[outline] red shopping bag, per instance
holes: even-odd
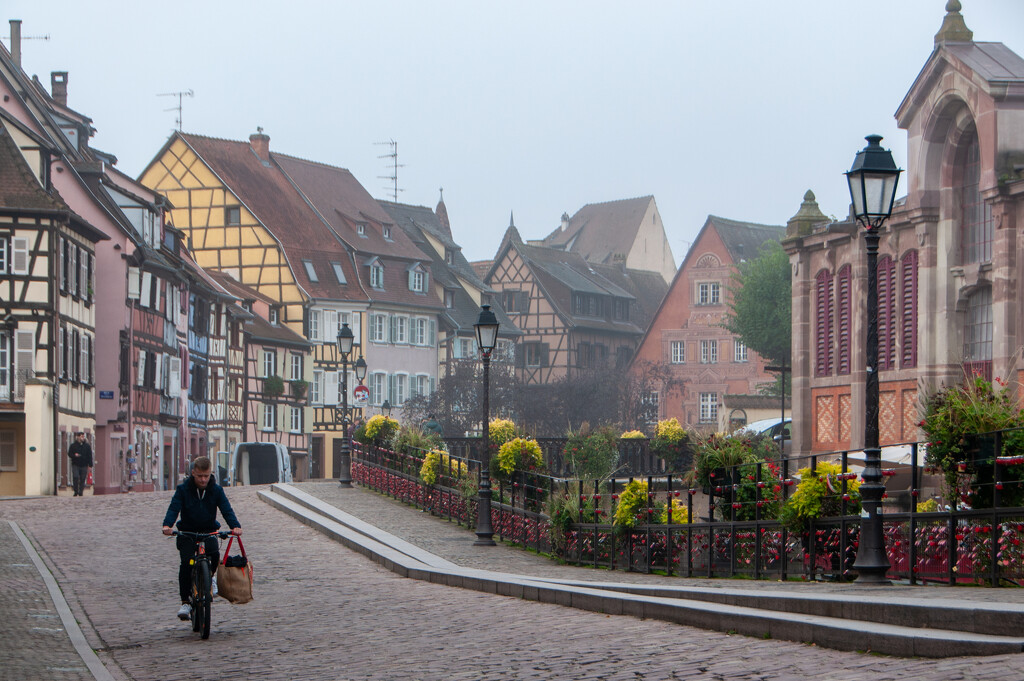
[[[88,486],[92,486],[94,484],[93,479],[93,474],[91,470],[89,470],[87,476],[85,484]]]
[[[216,572],[218,591],[219,595],[234,604],[242,604],[253,600],[252,588],[253,572],[252,563],[248,560],[240,537],[232,536],[229,540],[224,552],[224,556]],[[236,538],[242,555],[234,556],[228,556],[232,543]]]

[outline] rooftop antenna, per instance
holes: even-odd
[[[166,111],[177,111],[177,117],[175,123],[179,132],[182,130],[182,98],[186,96],[189,97],[193,97],[194,93],[192,89],[186,91],[182,91],[165,93],[160,93],[156,96],[176,96],[178,99],[178,106],[163,110]]]
[[[379,156],[377,158],[387,159],[391,159],[389,166],[392,174],[385,176],[378,176],[379,179],[385,179],[392,181],[392,186],[385,189],[392,192],[394,202],[397,203],[398,199],[398,193],[405,190],[398,187],[398,168],[406,167],[398,163],[397,141],[392,139],[385,142],[378,142],[374,145],[387,145],[391,147],[391,153]]]

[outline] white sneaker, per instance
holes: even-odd
[[[217,579],[215,575],[212,578],[212,596],[217,596],[219,592],[218,591]]]
[[[177,613],[178,618],[186,622],[190,617],[191,613],[191,606],[187,603],[183,603],[180,607]]]

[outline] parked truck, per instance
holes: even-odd
[[[292,482],[291,458],[286,447],[278,443],[258,442],[246,442],[237,444],[231,457],[228,475],[228,485],[248,485],[267,484],[279,482]]]

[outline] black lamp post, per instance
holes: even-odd
[[[390,418],[393,409],[391,404],[388,399],[385,399],[381,406],[381,412],[384,417]]]
[[[347,379],[349,359],[353,349],[354,341],[354,335],[348,324],[344,323],[337,333],[337,349],[342,365],[342,379],[340,389],[342,400],[342,414],[341,423],[343,432],[342,436],[339,478],[339,485],[344,488],[351,488],[351,443],[349,437],[349,424]]]
[[[491,353],[496,345],[499,323],[489,305],[484,304],[475,325],[478,346],[483,362],[483,393],[482,397],[483,413],[481,477],[479,490],[478,515],[476,532],[478,539],[473,543],[477,546],[494,546],[491,516],[491,503],[492,493],[489,472],[490,455],[489,448],[489,365]]]
[[[854,215],[864,229],[868,265],[866,359],[864,468],[860,490],[863,510],[857,556],[854,567],[859,574],[857,584],[889,584],[885,577],[890,565],[885,548],[881,502],[883,493],[878,416],[879,409],[877,260],[881,226],[891,215],[901,170],[897,168],[890,152],[880,146],[881,136],[871,134],[865,138],[869,144],[856,155],[853,165],[847,174]]]

